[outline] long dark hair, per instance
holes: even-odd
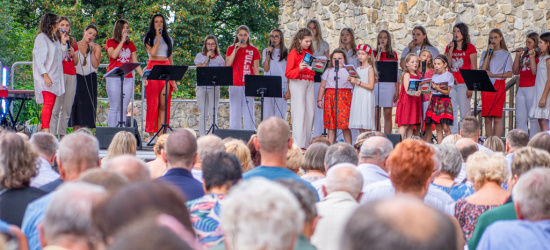
[[[388,39],[387,43],[385,46],[386,54],[386,58],[390,60],[394,60],[395,59],[395,55],[392,46],[392,39],[389,31],[385,30],[381,30],[378,34],[377,39],[377,49],[375,50],[379,51],[380,42],[379,41],[378,37],[379,37],[381,33],[385,33],[387,35]]]
[[[357,52],[356,50],[355,50],[357,46],[356,44],[354,31],[352,28],[346,27],[347,28],[343,28],[340,32],[340,35],[339,42],[342,43],[342,33],[343,31],[347,31],[350,35],[351,36],[351,40],[350,43],[352,52],[352,56],[356,56]]]
[[[233,44],[234,45],[240,42],[238,36],[239,31],[244,30],[248,33],[248,37],[246,41],[244,42],[248,45],[246,46],[252,46],[251,42],[250,41],[250,30],[248,26],[244,25],[240,25],[236,30],[235,34],[235,38]]]
[[[541,40],[548,44],[550,44],[550,32],[546,32],[542,34],[541,34],[539,38]],[[546,50],[544,53],[544,55],[548,55],[550,54],[548,50],[550,49],[550,48],[547,48],[547,52]],[[540,51],[541,55],[543,52],[541,51]]]
[[[535,32],[532,32],[527,35],[528,36],[526,37],[534,41],[534,49],[536,49],[538,48],[539,38],[539,34]],[[521,57],[520,64],[520,68],[524,66],[523,63],[523,62],[525,58],[528,54],[528,51],[524,51]],[[537,58],[539,57],[541,52],[540,51],[535,53],[535,58]],[[526,66],[530,67],[530,61],[528,61],[527,63],[526,61]]]
[[[462,44],[462,51],[466,51],[468,46],[469,43],[470,45],[470,39],[469,30],[468,26],[464,23],[461,22],[454,25],[453,29],[456,28],[458,28],[463,37]]]
[[[154,40],[156,36],[156,31],[154,25],[154,20],[155,18],[160,16],[163,20],[163,24],[162,33],[161,35],[168,48],[167,57],[170,57],[172,53],[172,41],[168,35],[167,30],[166,20],[164,16],[161,14],[155,14],[151,19],[148,31],[144,39],[144,45],[149,45],[147,46],[153,47],[154,45]]]
[[[284,35],[283,31],[277,28],[273,29],[272,29],[270,33],[274,31],[279,32],[281,41],[280,44],[280,55],[279,62],[286,60],[288,54],[288,50],[286,46],[285,45]],[[267,46],[271,46],[270,41],[271,43],[271,39],[269,39],[269,42]],[[271,56],[270,54],[270,59],[272,59]]]
[[[418,30],[422,32],[424,36],[425,34],[426,36],[426,38],[425,38],[421,47],[422,51],[423,50],[425,46],[429,46],[433,47],[433,46],[430,42],[428,38],[426,29],[422,26],[417,26],[413,28],[413,33],[414,31],[414,30]]]
[[[116,43],[120,43],[122,39],[122,36],[121,32],[123,29],[125,24],[129,24],[127,23],[129,22],[123,19],[120,19],[116,21],[113,29],[113,33],[112,38]]]
[[[335,67],[332,62],[332,61],[334,54],[338,53],[343,54],[344,58],[344,64],[348,64],[348,59],[347,54],[344,50],[340,49],[335,49],[330,55],[328,64],[329,63],[328,67],[331,68]]]
[[[58,22],[58,16],[55,14],[51,13],[47,13],[42,17],[37,35],[43,33],[53,42],[58,41],[58,39],[56,35],[52,32],[52,26],[56,26]]]

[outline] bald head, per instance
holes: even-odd
[[[103,166],[106,169],[110,169],[115,171],[125,176],[130,182],[134,182],[151,180],[150,172],[144,161],[132,155],[120,155],[122,156],[117,156],[108,160]]]
[[[271,117],[261,122],[258,128],[257,139],[259,143],[261,153],[280,153],[285,155],[289,147],[289,141],[291,137],[289,126],[287,124],[283,119],[276,117]]]
[[[384,161],[388,158],[390,154],[393,149],[393,145],[391,141],[385,137],[375,136],[369,138],[364,141],[361,147],[360,156],[362,162],[365,161],[376,163],[379,163]]]
[[[179,129],[170,133],[166,141],[165,146],[165,151],[167,162],[171,168],[184,168],[190,170],[192,167],[192,165],[195,160],[197,152],[197,144],[195,135],[188,130],[184,129]]]
[[[356,210],[348,221],[343,234],[342,244],[344,250],[362,249],[366,246],[372,249],[422,249],[426,250],[437,249],[456,249],[457,245],[457,240],[454,227],[450,219],[441,213],[423,203],[420,199],[409,196],[399,196],[363,205]]]
[[[210,153],[223,152],[225,151],[225,147],[223,142],[221,138],[215,135],[208,135],[204,136],[201,136],[197,141],[197,147],[198,147],[197,151],[200,160],[203,160],[204,156]]]
[[[363,185],[363,177],[361,173],[357,170],[353,164],[347,163],[341,163],[343,164],[338,164],[329,169],[326,179],[326,185],[327,193],[329,194],[333,192],[341,191],[349,193],[352,197],[357,199],[361,192]]]
[[[455,145],[459,150],[462,157],[462,161],[465,162],[470,155],[478,151],[477,143],[472,140],[467,138],[465,138],[458,140],[455,144]]]

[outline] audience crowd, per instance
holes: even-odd
[[[359,135],[353,146],[346,143],[332,144],[322,137],[314,138],[312,144],[304,151],[295,145],[288,124],[280,118],[270,117],[260,123],[256,133],[248,142],[208,135],[197,138],[193,131],[181,129],[159,137],[154,147],[155,159],[147,163],[136,156],[136,140],[131,133],[121,132],[115,135],[103,160],[99,156],[99,143],[89,130],[82,129],[59,139],[48,133],[35,133],[30,138],[4,131],[0,135],[0,249],[90,250],[97,249],[129,250],[162,249],[301,250],[420,249],[550,249],[550,132],[542,132],[529,139],[529,135],[521,130],[511,130],[504,141],[497,137],[490,137],[480,142],[480,124],[474,117],[465,117],[459,135],[448,136],[438,145],[429,144],[418,138],[407,139],[395,144],[379,132],[366,132]]]

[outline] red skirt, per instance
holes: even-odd
[[[427,110],[426,115],[426,124],[442,124],[453,125],[453,108],[451,103],[451,99],[447,96],[433,95]]]
[[[145,88],[147,108],[146,115],[146,121],[145,132],[157,132],[161,124],[157,124],[158,120],[158,115],[159,99],[165,97],[160,95],[162,91],[165,86],[165,81],[159,80],[148,80],[148,84]],[[170,65],[169,60],[163,61],[155,61],[149,60],[146,69],[152,69],[156,65]],[[170,90],[170,94],[168,96],[167,111],[167,124],[169,124],[170,118],[170,107],[172,87],[169,85]]]
[[[338,110],[337,115],[337,129],[349,129],[349,124],[350,110],[352,98],[352,93],[351,89],[344,88],[346,89],[338,89],[338,101],[337,106]],[[333,130],[335,127],[334,122],[335,114],[334,110],[335,102],[335,88],[329,88],[325,90],[324,113],[324,128]]]
[[[481,92],[482,110],[482,117],[503,117],[503,109],[506,97],[505,86],[505,80],[496,80],[494,87],[497,92]]]

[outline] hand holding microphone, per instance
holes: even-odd
[[[162,36],[162,29],[158,29],[158,31],[156,35],[158,36]]]

